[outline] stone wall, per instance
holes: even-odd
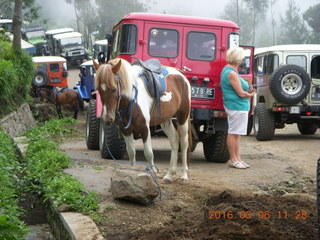
[[[27,130],[28,130],[36,125],[35,119],[33,117],[32,113],[30,109],[29,104],[26,103],[22,105],[21,106],[17,111],[12,113],[8,115],[2,119],[0,119],[0,125],[5,133],[11,136],[12,138],[20,136],[21,134]]]

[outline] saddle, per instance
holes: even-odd
[[[141,76],[144,80],[145,81],[145,85],[149,93],[155,100],[155,104],[158,108],[158,115],[160,118],[160,98],[164,93],[166,90],[166,84],[165,77],[168,73],[166,69],[161,67],[161,62],[157,59],[151,59],[144,61],[144,62],[139,59],[137,59],[131,64],[134,65],[139,65],[143,68],[143,72]]]

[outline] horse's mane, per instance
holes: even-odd
[[[118,82],[116,81],[120,81],[121,86],[123,95],[127,95],[127,93],[129,98],[131,94],[131,93],[133,77],[128,73],[129,69],[132,66],[126,60],[118,58],[110,60],[107,64],[102,64],[99,68],[96,73],[95,84],[96,87],[99,86],[104,83],[104,85],[105,83],[107,88],[114,89],[118,89]],[[112,68],[118,64],[121,59],[121,64],[120,68],[118,72],[119,78],[115,78],[113,71],[112,73]]]

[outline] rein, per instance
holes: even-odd
[[[127,108],[123,110],[118,108],[120,107],[121,96],[121,85],[119,80],[121,80],[121,78],[119,75],[115,75],[118,80],[118,102],[117,111],[116,111],[118,116],[121,127],[122,127],[126,130],[127,129],[131,126],[132,118],[132,108],[136,103],[137,105],[137,100],[138,90],[136,86],[134,84],[133,87],[134,91],[135,89],[135,93],[134,98],[131,99]],[[129,118],[128,122],[126,126],[124,126],[123,119],[123,114],[129,112]],[[139,110],[138,107],[137,109]]]

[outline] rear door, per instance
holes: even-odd
[[[184,73],[191,83],[192,87],[192,107],[197,108],[216,109],[219,104],[222,108],[222,97],[221,88],[215,88],[220,83],[221,63],[221,51],[217,49],[217,46],[221,46],[221,28],[208,28],[197,26],[194,27],[184,27],[183,32],[183,37],[184,41],[181,59],[182,59],[181,68]]]

